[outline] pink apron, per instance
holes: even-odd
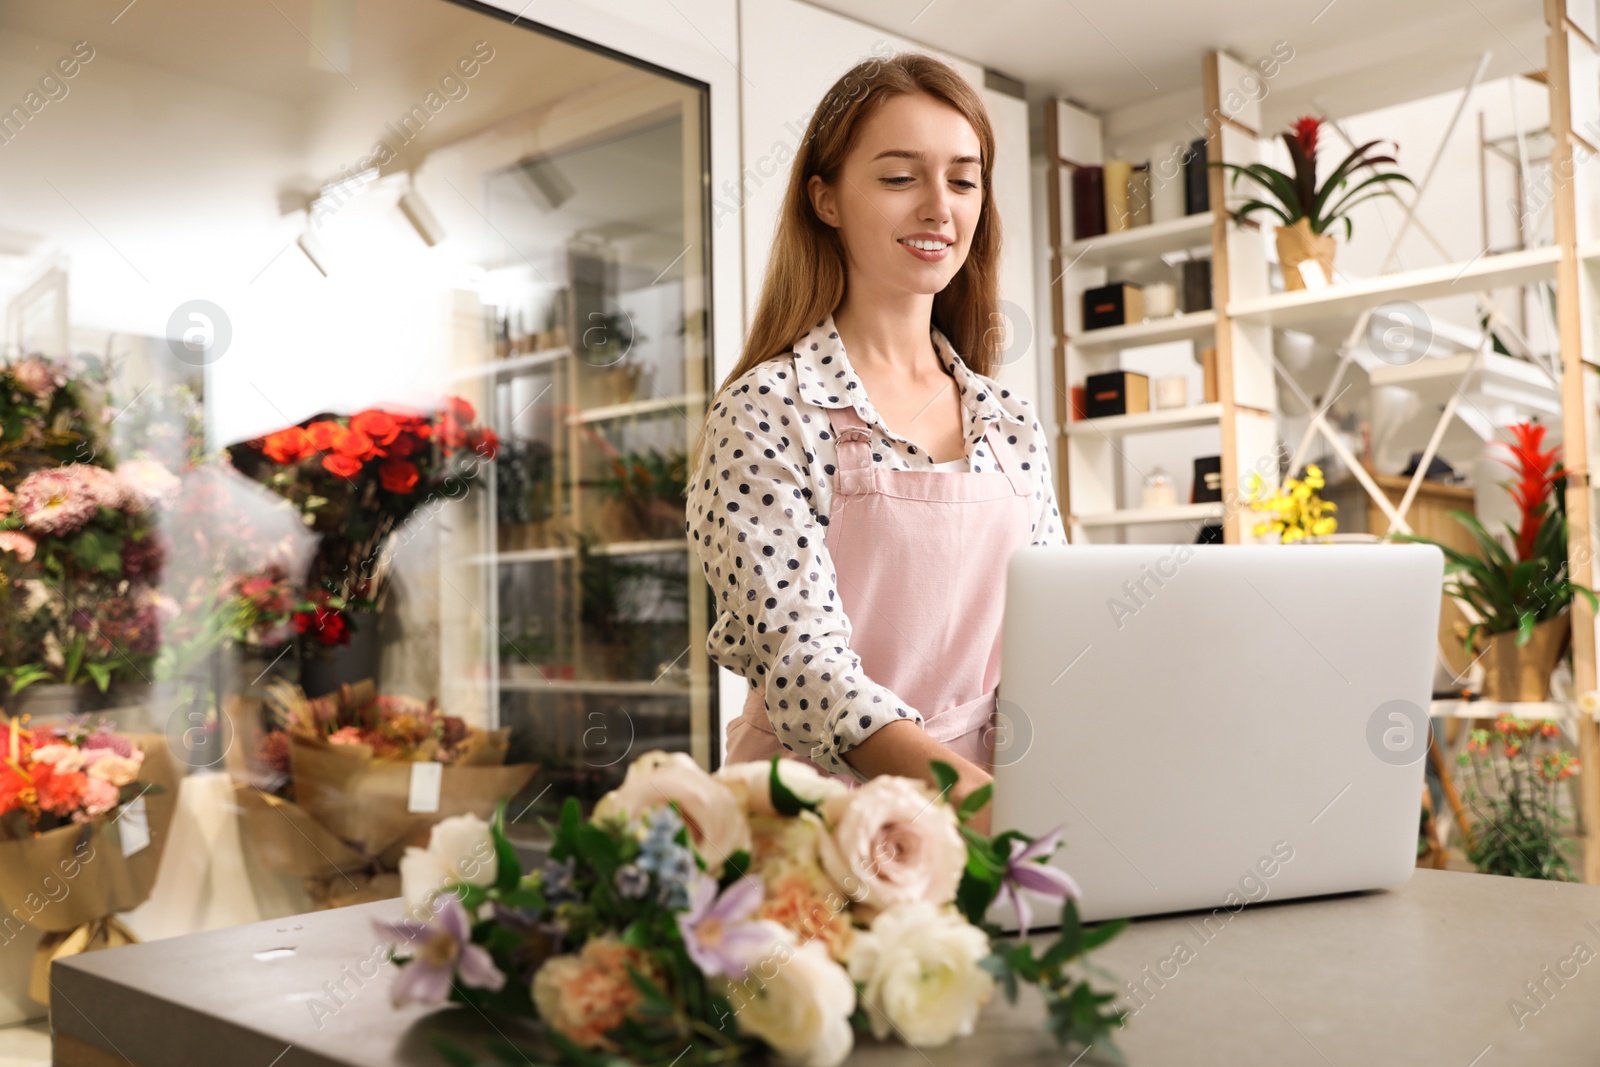
[[[986,770],[992,765],[994,739],[990,724],[996,705],[1007,563],[1013,551],[1030,540],[1032,488],[994,421],[987,425],[984,441],[1000,472],[988,473],[883,470],[873,467],[870,429],[851,406],[833,410],[832,422],[838,447],[833,505],[825,536],[836,569],[839,597],[852,629],[852,645],[868,677],[886,687],[923,716],[926,733]],[[776,753],[811,763],[805,755],[784,749],[765,710],[765,686],[750,691],[741,715],[728,724],[726,762],[766,760]],[[846,772],[832,775],[855,784]]]

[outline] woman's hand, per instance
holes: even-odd
[[[942,761],[956,769],[959,778],[946,800],[957,807],[968,795],[992,781],[992,776],[985,770],[929,736],[920,725],[910,720],[896,720],[875,731],[864,741],[844,754],[844,759],[863,774],[872,777],[888,774],[920,779],[939,787],[931,768],[932,761]],[[966,824],[986,836],[990,834],[992,801],[970,817]]]

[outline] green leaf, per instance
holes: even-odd
[[[1000,884],[998,879],[975,875],[969,867],[963,874],[959,884],[955,902],[959,910],[969,923],[980,925],[999,891]]]
[[[111,680],[112,669],[109,664],[98,662],[85,663],[84,668],[94,681],[99,691],[103,693],[107,690]]]
[[[960,776],[953,766],[946,762],[938,760],[930,761],[933,775],[941,796],[947,800],[951,791],[959,782]]]
[[[993,796],[993,783],[987,783],[964,798],[958,808],[958,815],[961,820],[965,821],[987,804]]]
[[[517,887],[522,875],[519,859],[505,832],[507,800],[503,798],[498,804],[490,825],[497,865],[494,886],[503,893],[511,891]]]

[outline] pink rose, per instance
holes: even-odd
[[[34,760],[54,765],[56,773],[72,773],[82,770],[85,765],[85,755],[82,750],[73,745],[57,743],[41,746],[33,751]]]
[[[10,369],[13,377],[19,386],[37,398],[47,400],[53,393],[57,386],[55,374],[47,362],[37,357],[30,357],[13,364]]]
[[[30,535],[16,531],[0,531],[0,552],[9,552],[15,554],[21,562],[29,562],[34,558],[36,547],[36,541]]]
[[[826,799],[818,810],[832,832],[822,838],[819,848],[823,867],[850,899],[875,910],[920,900],[942,905],[953,901],[968,857],[954,808],[938,799],[931,787],[917,779],[881,775],[847,794]]]
[[[741,799],[731,786],[705,772],[688,753],[652,751],[640,756],[630,764],[621,785],[600,798],[593,812],[593,820],[632,819],[675,802],[687,826],[692,843],[712,876],[720,876],[725,863],[735,852],[750,850],[751,832]]]
[[[9,515],[11,510],[14,498],[14,494],[8,489],[0,485],[0,519],[3,519]]]
[[[85,788],[84,807],[84,815],[92,817],[104,814],[117,805],[121,789],[107,781],[91,776]]]

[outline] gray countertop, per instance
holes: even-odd
[[[1134,1067],[1262,1064],[1318,1067],[1429,1064],[1451,1067],[1600,1065],[1600,888],[1423,870],[1399,890],[1249,905],[1237,912],[1142,919],[1094,955],[1095,963],[1142,988],[1138,1001],[1122,986],[1123,1004],[1137,1010],[1117,1039]],[[105,1063],[78,1043],[113,1053],[139,1067],[441,1064],[428,1039],[443,1028],[488,1029],[472,1009],[391,1009],[387,988],[390,973],[369,920],[399,916],[399,901],[386,901],[72,957],[55,966],[53,1011],[58,1064]],[[1014,1009],[997,996],[975,1037],[923,1052],[863,1040],[850,1064],[894,1067],[1065,1064],[1070,1061],[1042,1031],[1040,1002],[1027,991]]]

